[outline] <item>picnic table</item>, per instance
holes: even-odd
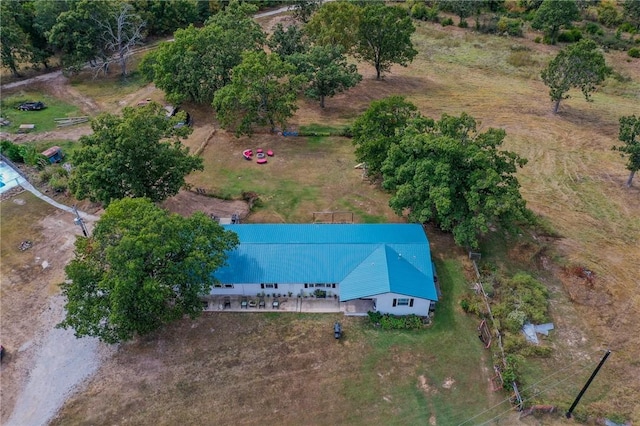
[[[35,124],[22,124],[19,126],[18,133],[27,133],[31,130],[35,128]]]

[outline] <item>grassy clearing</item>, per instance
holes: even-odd
[[[112,112],[127,104],[127,98],[139,92],[141,88],[148,84],[139,72],[132,72],[127,77],[123,78],[115,73],[107,76],[101,76],[96,78],[86,73],[74,76],[70,80],[72,87],[79,91],[84,95],[99,102],[100,106],[105,110]]]
[[[196,187],[205,188],[226,198],[240,198],[243,192],[251,191],[259,194],[261,202],[250,220],[273,222],[309,222],[313,220],[313,211],[342,211],[352,205],[356,222],[402,221],[388,208],[386,196],[362,178],[361,170],[354,169],[355,161],[351,140],[340,137],[284,137],[273,135],[257,135],[252,138],[236,138],[222,131],[216,134],[213,142],[207,146],[202,155],[206,172],[189,176],[189,182]],[[241,154],[247,148],[273,150],[275,154],[264,166],[251,161],[244,160]]]
[[[22,91],[18,93],[3,97],[0,106],[0,116],[9,120],[12,123],[2,129],[11,133],[16,133],[21,124],[35,124],[35,128],[30,132],[41,132],[50,131],[56,128],[54,118],[58,118],[71,117],[83,115],[77,107],[52,96],[39,92]],[[38,111],[21,111],[16,108],[21,104],[28,101],[42,101],[46,105],[45,109]]]

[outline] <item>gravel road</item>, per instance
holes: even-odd
[[[64,318],[63,296],[57,295],[50,298],[50,307],[42,313],[43,332],[32,341],[20,348],[18,352],[33,352],[34,362],[30,363],[34,366],[29,372],[29,378],[18,398],[12,414],[5,426],[36,426],[48,424],[69,396],[76,391],[79,386],[97,370],[103,360],[115,352],[115,348],[101,343],[95,338],[76,338],[71,330],[55,329],[55,325]],[[9,368],[9,364],[2,367]]]

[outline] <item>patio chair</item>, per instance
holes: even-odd
[[[265,308],[266,306],[265,300],[264,298],[260,298],[258,302],[258,308]]]
[[[223,304],[223,309],[231,308],[231,302],[230,297],[224,297]]]
[[[280,303],[279,299],[275,298],[272,303],[272,308],[275,309],[279,309],[280,305]]]
[[[245,309],[248,308],[248,301],[246,297],[243,297],[241,300],[240,307]]]

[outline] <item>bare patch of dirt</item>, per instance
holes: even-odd
[[[447,389],[451,389],[455,383],[455,381],[453,378],[449,377],[447,378],[446,378],[442,385],[443,388]]]
[[[250,210],[247,202],[240,200],[224,200],[189,191],[183,190],[176,195],[164,201],[161,206],[170,211],[187,217],[198,211],[203,212],[210,216],[215,216],[219,218],[230,218],[234,214],[238,214],[241,220],[248,216]]]
[[[80,126],[73,126],[41,133],[23,134],[17,134],[2,132],[0,132],[0,138],[9,140],[15,143],[25,143],[43,140],[67,140],[76,141],[80,139],[80,137],[91,134],[93,129],[88,125],[82,125]]]
[[[424,375],[420,375],[418,378],[418,387],[427,395],[431,395],[437,393],[437,389],[429,384],[427,379]]]
[[[60,74],[55,78],[48,81],[45,89],[54,96],[64,100],[77,106],[87,115],[95,115],[102,111],[100,107],[92,98],[86,96],[69,84],[68,85],[68,80],[64,75]]]

